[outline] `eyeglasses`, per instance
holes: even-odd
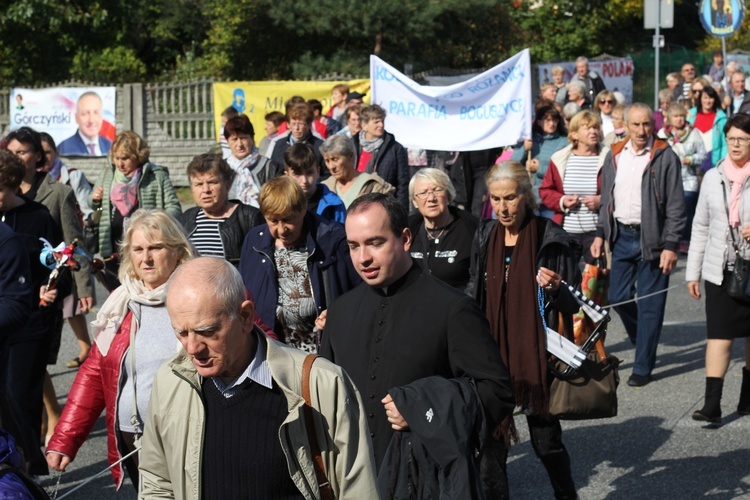
[[[417,193],[414,195],[417,199],[422,200],[428,199],[429,197],[433,195],[437,197],[443,196],[445,193],[445,189],[439,188],[434,188],[434,189]]]
[[[748,144],[749,141],[750,143],[750,138],[746,137],[726,137],[726,142],[729,143],[744,146]]]
[[[692,89],[692,91],[694,94],[698,94],[701,93],[703,89]]]
[[[609,104],[611,105],[615,103],[615,101],[610,99],[600,99],[599,102],[601,104]]]
[[[682,70],[683,74],[685,72],[695,72],[695,68],[686,68]]]

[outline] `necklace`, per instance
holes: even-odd
[[[439,244],[441,238],[447,230],[447,225],[446,227],[440,228],[436,228],[434,231],[441,230],[435,235],[433,231],[434,230],[431,230],[425,227],[426,232],[428,236],[428,238],[433,239],[435,244]]]

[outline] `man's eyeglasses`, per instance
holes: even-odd
[[[731,144],[742,145],[742,146],[747,145],[749,141],[750,143],[750,138],[746,137],[726,137],[726,141]]]
[[[610,99],[600,99],[599,102],[601,104],[609,104],[611,105],[615,103],[615,101]]]
[[[444,195],[446,189],[438,188],[434,188],[434,189],[417,193],[414,195],[417,199],[424,200],[428,198],[432,195],[439,197]]]
[[[688,72],[695,72],[695,68],[685,68],[687,69],[683,69],[683,73]]]

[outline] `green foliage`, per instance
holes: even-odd
[[[140,60],[132,49],[121,47],[107,48],[93,54],[81,52],[77,53],[70,68],[71,76],[75,79],[94,82],[116,82],[121,83],[142,81],[147,75],[146,65]]]
[[[533,62],[569,60],[583,54],[590,56],[606,53],[620,55],[650,46],[652,32],[642,30],[642,0],[524,0],[519,3],[509,0],[321,0],[55,0],[0,0],[0,85],[37,84],[75,78],[108,82],[172,78],[265,79],[309,78],[328,73],[368,74],[369,54],[376,53],[398,69],[410,63],[417,72],[437,67],[480,68],[496,64],[519,50],[530,47]],[[675,0],[675,29],[664,31],[668,43],[709,50],[719,44],[701,29],[694,0]],[[728,40],[729,48],[749,46],[750,30],[746,24],[738,35]]]

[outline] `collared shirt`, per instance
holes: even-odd
[[[102,152],[99,146],[99,141],[97,137],[92,141],[81,133],[79,128],[78,134],[84,143],[90,156],[102,156]]]
[[[650,163],[654,140],[652,136],[644,149],[636,153],[631,140],[628,141],[617,159],[617,169],[614,188],[614,216],[616,220],[624,224],[641,224],[641,208],[642,202],[641,198],[643,173]]]
[[[220,377],[211,377],[217,389],[228,399],[237,394],[240,385],[248,379],[260,384],[268,389],[272,389],[272,378],[269,366],[267,360],[267,347],[265,339],[260,336],[256,331],[257,347],[255,356],[243,373],[239,377],[229,384],[225,384]]]

